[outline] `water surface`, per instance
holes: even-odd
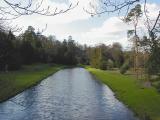
[[[0,104],[0,120],[136,120],[133,114],[125,105],[120,102],[114,97],[114,93],[105,85],[95,79],[89,72],[82,68],[75,68],[71,69],[65,69],[58,72],[44,80],[40,84],[25,91],[12,98],[7,101]]]

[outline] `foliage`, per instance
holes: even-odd
[[[22,64],[23,65],[27,65],[35,63],[56,63],[70,65],[83,64],[87,64],[88,58],[86,52],[87,47],[85,46],[80,46],[80,45],[75,43],[75,42],[70,35],[68,39],[69,40],[63,40],[65,41],[61,42],[55,39],[56,38],[51,36],[47,37],[45,36],[35,32],[35,29],[31,26],[29,26],[27,30],[22,34],[17,37],[13,35],[14,34],[10,31],[9,33],[5,31],[0,31],[0,71],[16,70],[20,68]]]
[[[159,81],[157,88],[160,93],[160,83]]]
[[[120,68],[122,65],[124,61],[124,52],[122,51],[122,47],[120,43],[117,42],[113,43],[113,44],[110,51],[111,53],[111,55],[113,59],[110,59],[113,61],[114,67]]]
[[[123,74],[125,74],[129,68],[129,62],[125,62],[120,69],[120,73]]]
[[[147,70],[149,71],[146,71],[150,74],[156,74],[160,73],[160,46],[155,45],[157,46],[153,47],[150,55],[147,63]]]
[[[114,62],[110,59],[109,58],[107,62],[108,68],[108,69],[112,69],[114,66]]]
[[[20,53],[19,52],[18,48],[18,44],[15,37],[11,32],[10,30],[8,34],[7,34],[4,32],[0,31],[0,70],[5,70],[7,71],[8,69],[13,70],[20,68],[21,64],[21,60],[19,58]]]
[[[88,51],[89,61],[92,67],[99,68],[104,70],[106,69],[110,69],[114,67],[120,68],[119,67],[123,64],[124,58],[124,57],[121,45],[118,43],[113,43],[113,45],[111,46],[107,46],[103,44],[99,45],[95,47],[89,48]]]
[[[108,65],[107,61],[103,60],[100,62],[100,69],[105,70],[107,70],[107,63]]]
[[[90,51],[90,62],[91,66],[92,66],[96,68],[100,68],[100,63],[102,60],[102,56],[101,49],[97,47],[93,48],[91,48]]]
[[[141,47],[141,49],[142,47],[145,52],[146,55],[147,53],[147,58],[145,64],[146,71],[145,72],[149,75],[158,75],[160,72],[160,38],[158,36],[154,36],[154,35],[149,37],[145,36],[143,37],[140,42]]]
[[[133,8],[131,9],[127,16],[124,20],[126,22],[128,22],[135,21],[133,22],[137,21],[138,18],[141,17],[142,13],[141,9],[141,5],[139,4],[138,4]]]

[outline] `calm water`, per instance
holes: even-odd
[[[113,92],[105,85],[94,79],[89,72],[82,68],[74,68],[72,69],[68,69],[62,70],[44,80],[38,85],[21,93],[16,96],[5,102],[0,104],[0,120],[136,120],[136,119],[131,111],[115,98]]]

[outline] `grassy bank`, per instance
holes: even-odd
[[[1,102],[13,96],[30,87],[35,85],[48,76],[54,73],[64,67],[60,65],[51,65],[53,66],[46,64],[35,64],[37,65],[24,66],[21,70],[17,71],[14,71],[6,73],[0,73],[0,102]]]
[[[121,75],[120,73],[112,71],[105,71],[92,68],[89,68],[88,66],[87,70],[91,72],[93,74],[100,80],[109,86],[115,93],[116,97],[122,101],[137,114],[140,118],[148,120],[160,120],[160,95],[156,90],[156,89],[152,87],[148,88],[145,88],[140,85],[136,79],[130,76],[125,75]]]

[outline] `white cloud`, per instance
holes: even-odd
[[[157,4],[154,3],[150,4],[146,4],[146,8],[148,9],[148,14],[151,19],[155,19],[157,16],[159,12],[160,8],[160,4]]]
[[[84,0],[80,0],[79,5],[73,9],[63,14],[58,14],[60,15],[45,17],[47,16],[35,15],[36,14],[29,16],[24,16],[16,20],[19,21],[24,21],[29,24],[29,23],[34,24],[48,23],[52,25],[62,24],[66,24],[77,20],[81,20],[88,19],[90,16],[82,9],[85,4]],[[54,12],[54,11],[56,7],[58,8],[57,11],[62,10],[63,10],[67,9],[69,5],[68,5],[65,3],[57,3],[53,1],[48,0],[44,0],[42,5],[41,8],[47,8],[49,4],[50,8],[50,11],[53,12]],[[69,1],[71,2],[68,2],[73,4],[73,6],[79,1],[71,0]]]
[[[30,25],[36,28],[36,29],[40,28],[40,29],[44,28],[47,23],[48,27],[46,33],[49,34],[55,34],[59,36],[61,35],[68,34],[69,34],[69,28],[66,28],[66,25],[75,21],[82,20],[86,20],[90,18],[90,15],[86,13],[83,9],[83,7],[87,4],[85,0],[79,0],[79,5],[73,9],[63,14],[61,14],[54,16],[48,16],[50,17],[38,15],[35,14],[30,16],[23,16],[15,20],[14,23],[18,24],[19,26],[23,27],[23,31],[24,30]],[[69,0],[69,3],[63,2],[65,3],[57,2],[59,3],[49,0],[44,0],[42,5],[41,8],[47,8],[48,6],[49,5],[51,9],[50,11],[54,11],[55,7],[59,8],[57,9],[59,10],[63,9],[64,10],[68,8],[70,2],[71,4],[72,2],[73,6],[77,3],[77,0]],[[62,36],[61,37],[62,39]]]
[[[77,20],[81,20],[88,19],[90,17],[87,13],[82,10],[84,9],[82,9],[86,2],[84,0],[80,0],[79,3],[79,5],[75,8],[69,11],[64,14],[60,14],[53,17],[43,17],[39,16],[39,20],[41,21],[45,21],[53,24],[66,24]],[[51,6],[57,6],[58,9],[67,9],[68,5],[67,5],[64,3],[55,3],[48,0],[47,1],[49,2],[45,4],[47,5],[48,3]],[[68,2],[71,3],[74,5],[79,1],[71,0]]]
[[[91,29],[91,30],[86,33],[82,33],[81,36],[86,39],[89,40],[93,40],[93,42],[89,42],[89,44],[100,44],[98,43],[112,44],[114,42],[120,42],[124,46],[126,47],[128,43],[127,41],[126,34],[128,29],[128,25],[124,23],[123,22],[120,18],[116,17],[111,17],[107,19],[106,20],[101,27]]]
[[[96,32],[94,33],[98,32],[102,34],[114,34],[119,32],[124,31],[127,29],[127,25],[124,23],[123,22],[120,18],[116,17],[111,17],[105,21],[102,26],[103,27],[97,28],[95,28],[90,31],[92,32]]]

